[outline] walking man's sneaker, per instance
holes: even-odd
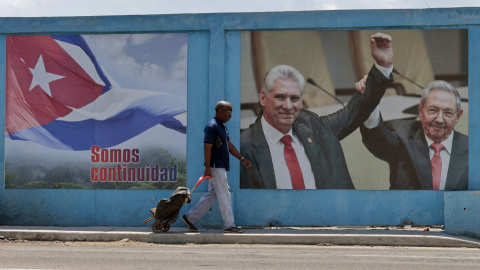
[[[245,231],[242,229],[240,229],[236,227],[232,227],[228,229],[225,229],[224,232],[227,233],[242,233]]]
[[[190,231],[194,232],[198,232],[198,229],[188,220],[186,215],[183,215],[181,218],[182,220],[190,230]]]

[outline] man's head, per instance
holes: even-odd
[[[429,138],[436,142],[441,142],[448,138],[454,127],[458,122],[463,113],[460,96],[454,87],[445,81],[434,81],[427,86],[422,92],[420,104],[418,106],[420,119],[425,133]]]
[[[299,112],[302,107],[302,100],[301,95],[305,85],[305,81],[301,73],[291,66],[285,65],[280,65],[273,68],[265,75],[263,87],[259,95],[260,102],[263,107],[265,120],[275,128],[284,134],[288,133],[293,123],[298,117]]]
[[[229,102],[223,101],[218,101],[215,107],[216,114],[215,117],[223,123],[225,123],[229,121],[232,115],[232,110],[233,110],[232,106]]]

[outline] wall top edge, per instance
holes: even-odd
[[[338,10],[304,11],[272,12],[218,13],[197,13],[150,15],[122,15],[59,17],[0,17],[0,34],[85,33],[100,33],[161,32],[217,30],[245,30],[326,29],[393,28],[463,27],[474,25],[480,25],[480,7],[463,7],[459,8],[400,9]],[[374,20],[365,18],[375,18]]]
[[[176,13],[154,14],[128,14],[122,15],[96,15],[74,16],[56,16],[34,17],[0,17],[0,19],[61,19],[84,18],[107,17],[146,17],[169,16],[216,16],[220,15],[229,16],[241,16],[248,15],[246,16],[268,14],[288,14],[311,13],[346,13],[381,12],[408,13],[412,12],[453,11],[467,11],[475,13],[480,11],[480,7],[442,7],[440,8],[423,8],[401,9],[353,9],[331,10],[315,10],[293,11],[272,11],[250,12],[223,12],[201,13]]]

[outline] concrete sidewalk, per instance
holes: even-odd
[[[224,233],[220,230],[201,230],[195,233],[191,232],[185,227],[172,227],[168,232],[158,233],[153,233],[149,227],[64,227],[34,226],[0,226],[0,239],[8,240],[51,241],[119,241],[125,239],[133,241],[168,244],[184,244],[188,243],[205,244],[272,244],[329,245],[398,246],[421,247],[453,247],[480,248],[480,240],[464,237],[448,235],[442,229],[433,229],[426,231],[422,228],[413,229],[391,228],[345,227],[319,227],[259,228],[245,229],[245,233],[239,234]]]

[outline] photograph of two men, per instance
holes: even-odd
[[[240,184],[241,189],[344,189],[369,190],[468,190],[468,31],[464,29],[409,29],[403,30],[260,31],[242,33],[241,84],[241,130],[240,153],[254,165],[248,169],[241,165]]]

